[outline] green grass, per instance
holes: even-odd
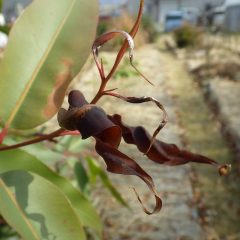
[[[118,80],[119,79],[125,79],[135,76],[139,75],[138,74],[131,66],[129,62],[129,59],[124,59],[123,63],[120,66],[114,75],[113,78],[114,79]],[[136,62],[135,64],[137,65]]]

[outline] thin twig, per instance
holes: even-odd
[[[116,59],[112,68],[106,77],[105,76],[102,60],[100,64],[97,58],[98,52],[98,48],[94,46],[93,45],[92,52],[93,50],[94,59],[98,69],[101,79],[101,84],[99,89],[96,95],[90,103],[93,104],[95,104],[104,94],[104,90],[108,82],[111,78],[112,76],[115,72],[125,53],[129,46],[129,44],[128,40],[125,40],[122,46],[117,55]],[[141,0],[140,3],[138,14],[136,21],[134,25],[129,34],[133,39],[138,31],[142,17],[143,12],[144,0]]]
[[[0,147],[0,151],[4,151],[13,149],[29,145],[44,141],[48,140],[52,140],[54,138],[61,136],[61,135],[65,130],[61,128],[47,135],[41,136],[34,139],[33,139],[23,142],[13,145],[9,146],[6,146]]]
[[[5,137],[6,137],[8,130],[5,126],[5,129],[4,127],[0,133],[0,144],[2,144]]]
[[[146,77],[142,74],[134,64],[133,61],[133,55],[130,55],[130,63],[131,65],[138,74],[142,77],[150,84],[153,86],[155,85]]]

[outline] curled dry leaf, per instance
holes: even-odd
[[[128,175],[133,175],[137,176],[143,180],[147,185],[155,197],[155,208],[151,211],[147,210],[144,206],[140,198],[135,189],[134,190],[137,196],[137,197],[143,208],[144,212],[150,215],[154,213],[156,213],[160,211],[162,207],[162,201],[160,197],[158,195],[155,189],[154,183],[151,177],[132,159],[118,150],[118,149],[113,147],[109,144],[105,142],[101,141],[101,139],[96,139],[96,144],[95,148],[97,152],[104,160],[107,166],[107,170],[112,173]]]
[[[92,49],[93,54],[95,62],[99,72],[102,82],[107,82],[112,76],[116,70],[126,50],[129,49],[129,58],[131,66],[132,66],[139,75],[143,77],[146,81],[152,85],[153,85],[153,83],[139,71],[137,67],[134,65],[133,60],[134,38],[139,28],[142,16],[143,10],[143,6],[144,2],[145,1],[141,0],[140,3],[138,14],[136,21],[130,33],[120,30],[114,30],[103,34],[96,39],[93,44]],[[98,55],[99,49],[106,43],[119,35],[123,37],[125,40],[121,48],[118,53],[113,66],[106,78],[104,68],[101,58],[101,60],[99,63]]]
[[[127,175],[135,175],[142,179],[147,185],[155,197],[155,208],[151,211],[147,210],[144,206],[140,198],[135,189],[134,190],[140,203],[147,214],[152,214],[160,211],[162,207],[162,201],[155,189],[154,183],[151,177],[131,158],[120,151],[118,149],[122,136],[126,143],[136,145],[139,151],[145,154],[151,160],[157,163],[174,166],[184,164],[191,162],[209,164],[218,168],[220,175],[227,175],[230,170],[230,165],[220,165],[215,161],[202,155],[192,153],[188,151],[180,149],[176,145],[166,143],[156,139],[157,135],[167,122],[167,114],[162,104],[154,98],[150,97],[125,97],[113,92],[117,89],[105,90],[108,81],[116,70],[126,50],[129,49],[129,55],[130,63],[144,79],[151,83],[145,76],[140,73],[133,63],[133,55],[134,43],[133,39],[137,32],[142,15],[143,5],[143,0],[141,0],[137,19],[134,26],[129,34],[123,31],[117,30],[106,33],[97,38],[93,44],[92,49],[95,61],[102,81],[99,89],[96,95],[89,105],[81,92],[77,91],[70,92],[69,97],[69,110],[62,109],[59,111],[58,118],[60,126],[65,129],[70,130],[76,130],[80,132],[83,139],[90,137],[94,137],[96,141],[95,150],[105,161],[108,171],[113,173]],[[153,102],[163,113],[162,120],[152,136],[141,126],[135,127],[131,127],[122,122],[121,116],[117,114],[109,116],[105,113],[103,109],[94,104],[104,95],[114,96],[129,103],[138,104],[148,102]],[[116,58],[112,68],[106,77],[102,60],[98,60],[98,52],[101,46],[109,41],[119,35],[123,36],[125,40]]]
[[[148,82],[152,85],[153,85],[138,69],[134,64],[133,62],[133,58],[134,42],[132,36],[128,33],[124,31],[119,30],[115,30],[103,34],[96,39],[93,44],[92,50],[94,58],[96,64],[101,77],[103,79],[105,78],[105,74],[104,69],[102,62],[102,59],[99,63],[98,54],[99,50],[103,45],[117,36],[120,35],[124,37],[125,40],[126,38],[126,43],[128,44],[129,54],[129,58],[131,66],[135,69],[140,76],[141,76]],[[118,55],[117,57],[116,61],[118,59]],[[114,64],[113,68],[115,66]]]
[[[150,134],[141,126],[135,127],[131,127],[123,123],[120,115],[116,114],[112,116],[108,116],[103,109],[93,104],[88,103],[81,92],[75,90],[69,93],[69,103],[70,105],[68,110],[62,109],[59,111],[58,118],[60,126],[68,130],[78,130],[81,134],[83,139],[90,137],[94,137],[96,141],[95,150],[104,160],[107,166],[107,170],[113,173],[127,175],[135,175],[142,179],[147,185],[155,197],[155,207],[151,212],[144,207],[139,195],[135,192],[139,201],[142,205],[144,211],[148,214],[152,214],[160,211],[162,204],[161,199],[157,193],[152,179],[134,160],[120,151],[118,149],[122,136],[126,143],[136,145],[139,151],[146,154],[149,159],[160,164],[164,164],[172,166],[185,164],[191,162],[210,164],[217,167],[221,175],[227,175],[230,169],[228,165],[220,165],[215,161],[202,155],[192,153],[188,151],[179,149],[176,145],[166,143],[162,141],[155,139],[159,132],[166,123],[167,115],[164,108],[156,99],[148,97],[134,98],[136,97],[124,97],[110,92],[106,92],[107,94],[121,99],[131,103],[135,103],[154,102],[164,113],[163,119],[151,138]]]
[[[58,114],[58,122],[62,129],[55,131],[47,136],[41,137],[22,143],[0,148],[0,151],[11,149],[24,146],[68,134],[70,130],[75,135],[78,130],[81,134],[83,139],[94,137],[96,141],[95,148],[97,152],[104,160],[107,166],[107,170],[116,174],[131,175],[137,176],[145,182],[155,197],[155,207],[151,212],[144,207],[138,193],[134,190],[140,203],[147,214],[152,214],[160,211],[162,207],[162,201],[155,189],[154,183],[152,179],[134,160],[118,150],[122,136],[126,143],[133,144],[152,161],[161,164],[171,165],[171,166],[184,164],[191,162],[209,164],[217,167],[220,175],[227,175],[231,169],[231,165],[220,165],[215,161],[202,155],[193,153],[179,148],[175,145],[166,143],[156,139],[157,135],[167,122],[167,114],[162,104],[152,97],[126,97],[113,93],[114,89],[106,91],[105,88],[108,81],[116,70],[126,50],[129,48],[129,56],[131,65],[135,68],[133,64],[133,52],[134,44],[133,39],[137,32],[142,15],[143,7],[143,0],[141,0],[137,19],[132,29],[129,34],[123,31],[115,31],[107,33],[97,38],[92,47],[95,61],[99,71],[102,82],[98,91],[91,103],[87,102],[83,94],[79,91],[75,90],[70,92],[69,97],[69,106],[68,110],[61,108]],[[116,114],[112,116],[108,116],[103,109],[94,104],[104,95],[109,95],[123,100],[130,103],[140,103],[151,102],[155,103],[157,107],[163,111],[163,117],[159,125],[152,136],[142,126],[134,127],[126,125],[122,120],[120,115]],[[118,54],[111,70],[107,76],[105,76],[103,62],[98,60],[98,53],[99,47],[119,34],[125,36],[125,40]],[[4,131],[0,133],[0,143],[5,133]],[[140,73],[149,83],[150,81]]]
[[[131,127],[127,125],[122,122],[121,116],[117,114],[109,117],[115,124],[121,127],[122,131],[122,136],[126,143],[133,144],[137,146],[138,150],[146,154],[149,159],[157,163],[168,165],[172,166],[185,164],[191,162],[209,164],[217,167],[220,175],[227,175],[230,170],[230,165],[220,165],[215,161],[202,155],[193,153],[188,151],[179,149],[176,145],[166,143],[162,141],[156,139],[149,150],[149,145],[151,144],[152,138],[145,128],[140,126],[136,127]]]
[[[133,39],[131,36],[131,35],[124,31],[118,30],[114,30],[116,31],[113,31],[105,33],[97,38],[94,42],[92,48],[93,56],[99,72],[102,79],[105,79],[105,75],[104,68],[101,58],[101,62],[99,62],[98,56],[99,50],[103,45],[112,39],[119,35],[123,36],[126,40],[128,45],[129,51],[129,58],[131,59],[133,55],[134,43]]]
[[[103,34],[96,39],[93,44],[92,49],[95,54],[93,55],[97,57],[98,55],[98,51],[101,47],[103,45],[118,35],[122,35],[127,41],[129,50],[129,57],[133,55],[134,43],[133,39],[130,34],[124,31],[120,30],[115,30]]]
[[[162,202],[156,191],[152,178],[132,159],[118,150],[122,135],[121,127],[112,122],[111,120],[102,109],[92,104],[88,104],[83,95],[78,91],[72,91],[69,95],[69,101],[70,105],[69,110],[61,109],[58,115],[58,119],[60,126],[68,130],[78,130],[81,134],[83,139],[93,136],[96,140],[95,148],[97,152],[104,160],[107,166],[107,171],[114,173],[128,175],[134,175],[140,177],[147,185],[153,194],[154,194],[156,203],[153,211],[149,211],[144,207],[140,198],[136,192],[139,201],[142,205],[144,210],[147,214],[152,214],[160,211],[162,206]]]
[[[159,125],[155,131],[154,132],[149,145],[148,149],[146,150],[146,154],[148,153],[157,135],[164,126],[166,125],[168,116],[166,111],[162,104],[156,99],[152,97],[131,97],[125,97],[115,93],[107,91],[103,94],[119,98],[120,99],[130,103],[137,104],[148,102],[152,102],[156,104],[156,105],[163,113],[163,117]]]

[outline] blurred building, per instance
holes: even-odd
[[[112,17],[116,17],[120,15],[122,11],[123,6],[124,8],[124,3],[122,3],[116,0],[112,0],[107,3],[104,3],[100,1],[100,18],[103,19],[107,19]]]
[[[240,0],[145,0],[144,13],[152,19],[158,29],[163,29],[167,14],[173,11],[179,10],[184,11],[187,20],[195,25],[199,16],[203,16],[203,23],[209,26],[215,26],[217,29],[232,32],[240,32]],[[139,5],[139,0],[100,0],[100,18],[106,19],[120,15],[123,11],[129,11],[132,15],[137,13]],[[5,0],[4,2],[2,11],[7,23],[13,23],[22,11],[33,0]]]
[[[225,13],[224,30],[225,30],[229,32],[240,32],[240,0],[227,0],[224,5],[225,9]]]
[[[145,0],[145,14],[149,15],[156,24],[156,25],[161,26],[165,25],[164,24],[166,15],[170,12],[176,10],[183,10],[194,18],[194,16],[196,16],[203,12],[206,8],[208,6],[212,8],[222,4],[224,0],[200,0],[202,1],[194,0]],[[128,8],[131,13],[135,12],[138,8],[139,1],[132,0],[128,0],[127,2]]]
[[[225,0],[223,4],[213,9],[212,13],[213,17],[213,28],[214,28],[219,31],[232,32],[240,32],[240,0]]]
[[[8,23],[13,23],[22,11],[28,4],[32,2],[32,0],[5,0],[4,2],[3,0],[3,5],[2,12],[5,18],[7,24]]]

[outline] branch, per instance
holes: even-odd
[[[0,144],[2,144],[5,137],[6,137],[7,133],[7,131],[8,131],[6,127],[5,128],[4,127],[0,133]]]
[[[17,144],[9,146],[0,147],[0,151],[10,150],[13,149],[29,145],[33,144],[47,140],[52,140],[52,139],[63,135],[61,134],[64,134],[65,130],[61,128],[47,135],[41,136],[34,139],[19,143],[20,144]]]
[[[109,81],[116,70],[124,55],[124,54],[129,47],[130,51],[130,62],[131,64],[136,70],[139,74],[139,72],[133,64],[132,61],[132,56],[131,52],[134,46],[134,45],[133,41],[131,41],[135,36],[139,28],[143,12],[143,10],[144,0],[141,0],[140,3],[138,14],[136,21],[132,29],[129,34],[122,31],[113,31],[102,35],[96,39],[94,43],[92,48],[94,59],[98,69],[101,79],[101,84],[99,89],[96,95],[91,102],[91,104],[95,104],[104,94],[103,93],[108,81]],[[110,40],[114,37],[120,34],[125,35],[125,40],[121,48],[118,53],[113,66],[107,76],[105,76],[104,69],[102,61],[99,63],[97,56],[98,56],[98,51],[101,46],[105,43]],[[141,73],[140,74],[148,81]],[[126,35],[126,34],[130,36],[126,36]]]

